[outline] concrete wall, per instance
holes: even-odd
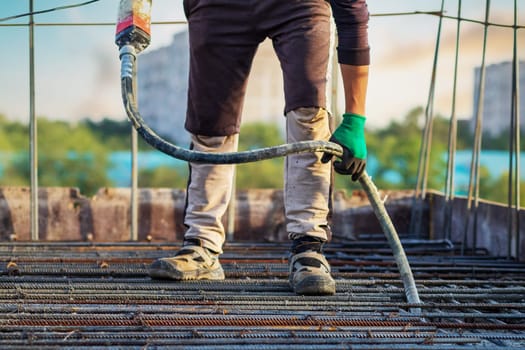
[[[39,193],[39,236],[41,240],[104,241],[127,241],[130,236],[130,190],[126,188],[103,188],[92,198],[82,196],[76,188],[40,188]],[[254,189],[245,191],[237,191],[235,210],[235,225],[234,240],[280,241],[287,239],[284,216],[283,195],[281,190]],[[183,218],[185,191],[175,189],[157,188],[155,189],[140,189],[139,194],[139,240],[148,240],[173,242],[182,240],[184,230]],[[353,194],[347,195],[343,192],[336,192],[334,196],[333,214],[331,227],[335,238],[346,239],[355,239],[359,234],[372,233],[381,233],[381,229],[364,193],[356,190]],[[28,188],[7,187],[0,189],[0,240],[17,240],[22,241],[30,239],[30,192]],[[412,200],[410,192],[383,192],[381,197],[388,196],[386,206],[399,232],[407,232]],[[226,225],[226,216],[223,221]]]
[[[515,257],[518,243],[521,261],[525,259],[525,214],[524,210],[519,210],[520,232],[518,238],[516,234],[516,212],[514,208],[509,209],[506,205],[480,200],[476,210],[472,201],[469,208],[467,198],[459,197],[448,203],[441,194],[431,194],[428,199],[429,203],[429,211],[432,215],[430,228],[430,238],[439,239],[449,238],[452,242],[464,242],[466,252],[470,254],[475,246],[479,253],[489,252],[493,256],[508,257],[510,248],[510,256]],[[513,222],[511,229],[509,235],[509,222]]]
[[[510,247],[511,256],[516,256],[516,247],[519,243],[520,258],[525,258],[525,225],[521,223],[519,242],[514,230],[508,235],[509,217],[514,211],[501,204],[480,201],[477,211],[477,222],[473,210],[468,211],[466,198],[457,198],[448,203],[440,193],[429,192],[424,200],[413,200],[413,191],[380,191],[380,197],[384,199],[387,210],[398,233],[402,236],[408,232],[413,208],[420,209],[421,224],[417,238],[448,239],[457,244],[463,242],[466,231],[466,249],[470,252],[475,242],[479,253],[487,252],[496,256],[507,256]],[[39,236],[41,240],[58,241],[85,241],[106,242],[127,241],[130,237],[130,190],[126,188],[102,188],[91,199],[82,195],[74,188],[39,188]],[[283,195],[281,190],[254,189],[237,192],[235,211],[235,223],[234,240],[267,241],[287,241],[284,216]],[[139,190],[139,213],[138,232],[140,241],[181,242],[184,231],[183,216],[185,197],[185,190],[163,188],[147,189]],[[333,211],[331,222],[334,240],[348,241],[372,234],[382,234],[381,228],[364,192],[355,191],[349,195],[340,191],[334,194]],[[30,192],[28,188],[14,187],[0,188],[0,241],[18,240],[23,241],[30,239]],[[525,213],[520,211],[520,222],[525,223]],[[446,212],[450,212],[448,225]],[[223,220],[226,227],[227,214]]]

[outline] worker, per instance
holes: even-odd
[[[270,38],[281,65],[284,83],[286,130],[288,143],[310,140],[329,140],[342,146],[344,154],[332,164],[336,172],[350,176],[355,182],[364,171],[366,158],[366,145],[364,136],[365,106],[369,64],[368,23],[369,15],[366,0],[292,0],[184,0],[184,10],[188,21],[190,61],[187,113],[185,127],[191,135],[191,149],[204,152],[233,152],[237,150],[242,106],[251,65],[258,46],[265,38]],[[291,243],[289,262],[291,287],[295,293],[309,295],[330,295],[336,293],[336,284],[330,272],[330,266],[323,253],[323,246],[331,237],[328,219],[332,172],[331,154],[303,153],[287,156],[285,163],[284,199],[286,227]],[[221,220],[227,208],[233,185],[234,165],[222,165],[190,163],[190,169],[184,217],[184,223],[187,228],[182,247],[174,256],[161,258],[153,262],[149,269],[150,277],[180,280],[210,279],[221,280],[225,277],[219,259],[225,239],[225,232]],[[327,106],[327,73],[329,64],[332,15],[335,20],[338,40],[337,51],[345,94],[345,111],[341,123],[331,136]]]

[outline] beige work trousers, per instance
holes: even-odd
[[[324,164],[320,163],[321,153],[301,153],[287,156],[285,163],[285,185],[284,192],[286,227],[290,239],[303,235],[315,236],[327,241],[331,238],[327,220],[330,196],[331,163]],[[221,165],[190,163],[190,179],[188,183],[184,223],[188,228],[185,234],[185,239],[196,238],[200,239],[203,246],[221,254],[225,239],[225,231],[221,220],[227,209],[233,186],[234,165]],[[300,108],[289,112],[286,116],[287,143],[310,140],[328,140],[330,136],[329,120],[327,110],[320,108]],[[192,146],[194,150],[199,151],[219,153],[236,151],[238,146],[238,134],[228,136],[206,136],[192,135]]]

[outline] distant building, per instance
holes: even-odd
[[[184,129],[187,95],[189,62],[188,41],[188,32],[184,31],[174,34],[171,45],[152,51],[147,51],[139,56],[138,65],[138,99],[139,109],[145,121],[155,132],[177,144],[183,146],[189,146],[189,133]],[[284,103],[282,76],[279,63],[270,42],[266,41],[260,46],[253,63],[253,67],[250,75],[243,112],[243,120],[255,120],[280,123],[284,123],[283,111]]]
[[[497,136],[502,132],[510,129],[511,115],[512,70],[512,62],[501,62],[503,63],[493,64],[486,66],[485,79],[485,89],[482,114],[483,122],[482,120],[483,131],[492,136]],[[520,62],[519,66],[520,114],[520,126],[523,131],[525,128],[525,62]],[[475,69],[474,92],[473,117],[471,123],[471,130],[474,130],[475,126],[476,113],[479,96],[480,67]]]
[[[189,145],[189,136],[183,126],[186,107],[186,101],[189,60],[188,47],[188,33],[184,31],[174,35],[171,45],[141,54],[138,59],[138,103],[141,114],[148,125],[158,134],[180,145]]]

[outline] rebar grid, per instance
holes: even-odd
[[[423,304],[412,305],[405,302],[404,290],[395,262],[389,252],[377,253],[369,241],[358,241],[351,245],[331,244],[325,249],[337,282],[337,295],[327,297],[297,296],[290,291],[287,279],[287,243],[238,243],[227,246],[222,262],[227,276],[225,281],[180,282],[152,280],[147,276],[147,266],[155,258],[168,255],[177,245],[160,245],[152,243],[85,244],[75,243],[20,243],[0,244],[0,345],[3,349],[20,349],[28,346],[107,349],[112,347],[139,348],[284,348],[387,348],[391,349],[411,347],[435,349],[524,347],[525,343],[525,264],[485,255],[460,256],[461,247],[421,240],[418,245],[421,252],[428,252],[428,247],[441,247],[444,251],[412,257],[410,261]],[[418,315],[410,312],[415,306],[421,311]]]

